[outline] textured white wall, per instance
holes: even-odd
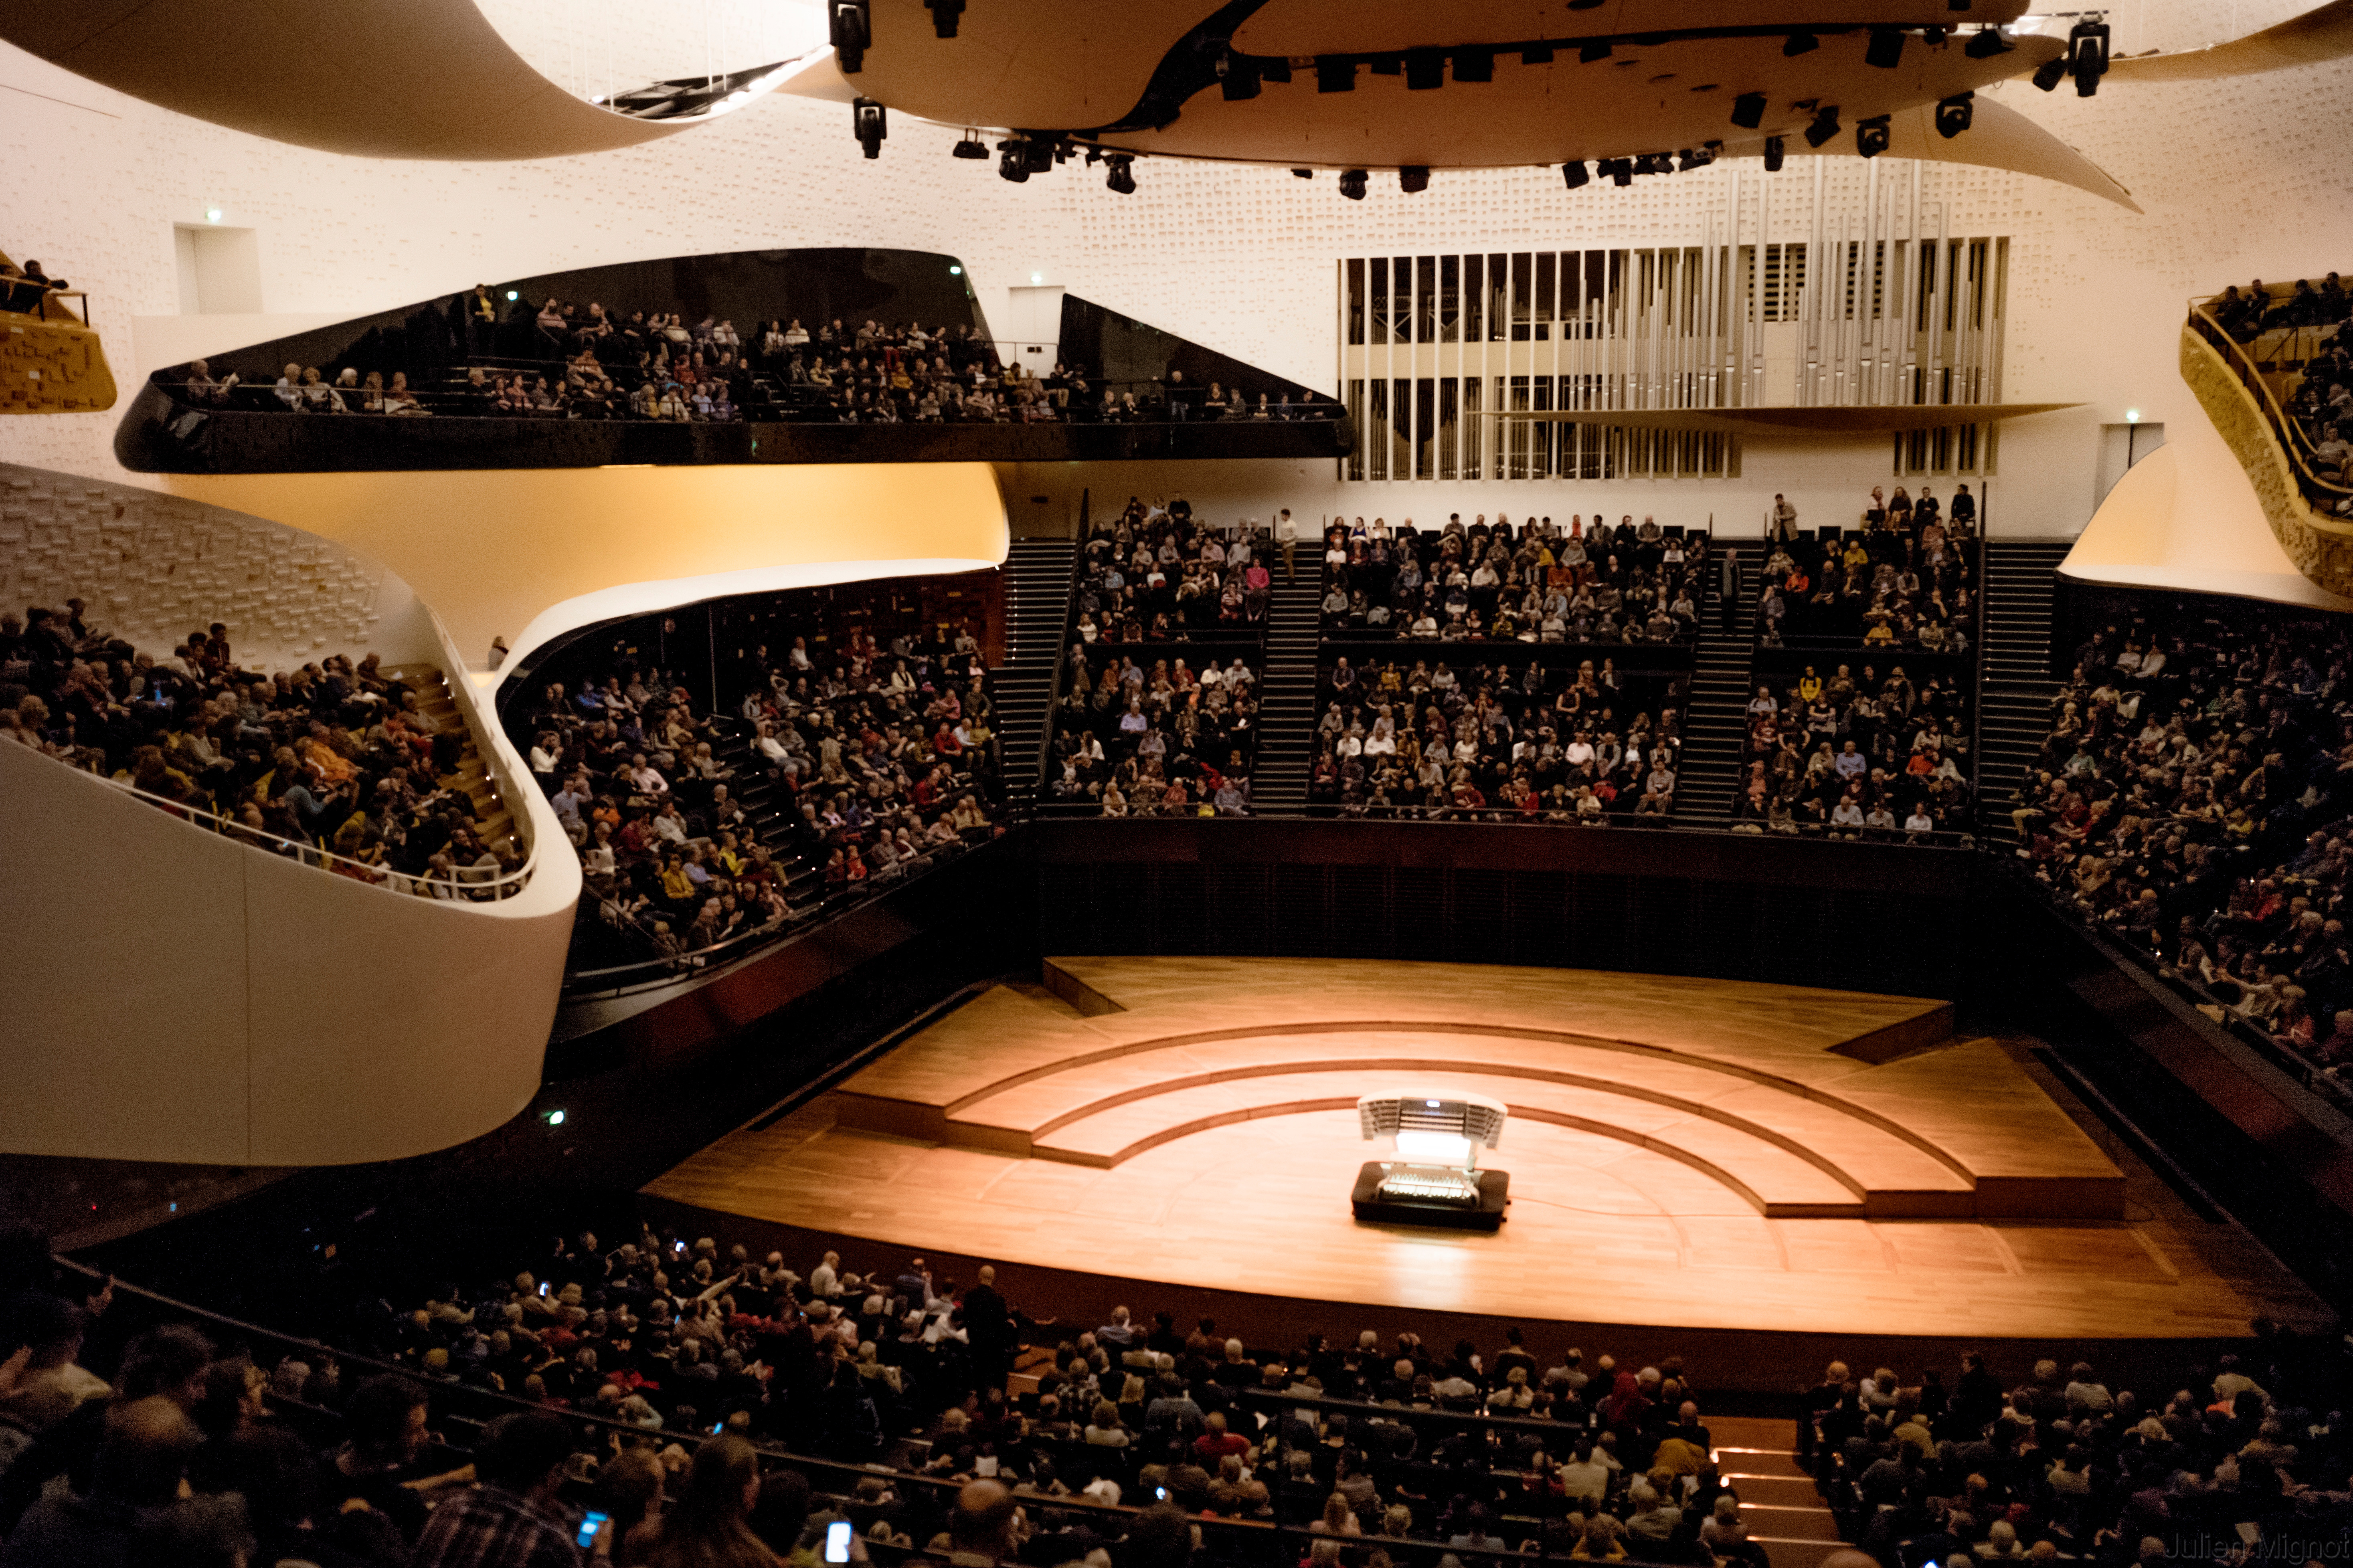
[[[756,246],[871,243],[959,253],[992,310],[1030,275],[1321,388],[1334,382],[1335,257],[1459,249],[1698,242],[1730,167],[1567,194],[1551,169],[1442,174],[1418,198],[1378,178],[1367,201],[1341,201],[1332,181],[1219,165],[1147,162],[1133,198],[1103,190],[1099,173],[1067,167],[1018,187],[946,154],[955,132],[898,120],[880,162],[860,159],[840,104],[766,100],[719,124],[628,153],[522,164],[378,164],[278,146],[156,110],[0,49],[0,149],[14,174],[0,195],[0,242],[94,287],[101,329],[176,308],[170,228],[212,203],[260,233],[265,310],[355,313],[500,276],[641,256]],[[2135,193],[2145,216],[2024,175],[1932,166],[1923,184],[1952,211],[1951,232],[2011,236],[2007,398],[2085,402],[2083,411],[2011,426],[2001,440],[2000,531],[2071,534],[2087,516],[2098,426],[2133,408],[2169,425],[2202,417],[2174,370],[2174,340],[2184,299],[2244,278],[2306,275],[2353,263],[2353,173],[2341,129],[2353,120],[2353,64],[2206,83],[2108,88],[2092,101],[2007,83],[1998,95],[2076,145]],[[1495,483],[1486,511],[1654,509],[1681,520],[1751,514],[1774,489],[1817,489],[1831,510],[1889,473],[1882,447],[1862,443],[1831,451],[1753,450],[1742,479],[1612,488]],[[9,421],[0,427],[0,458],[111,477],[111,415]],[[2198,41],[2278,19],[2287,0],[2233,0],[2224,10],[2138,0],[2120,45]],[[1366,486],[1345,509],[1443,512],[1455,503],[1386,493],[1421,487]],[[1809,160],[1794,157],[1778,181],[1811,183]],[[1834,184],[1859,181],[1862,164],[1838,159]],[[528,29],[532,0],[512,1]]]

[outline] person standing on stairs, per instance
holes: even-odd
[[[1287,584],[1294,584],[1296,580],[1295,562],[1297,536],[1297,529],[1289,509],[1285,508],[1277,512],[1275,531],[1277,539],[1281,544]]]

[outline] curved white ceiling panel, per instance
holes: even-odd
[[[497,161],[602,152],[660,139],[708,117],[644,121],[598,108],[544,78],[513,51],[470,0],[75,0],[71,3],[0,9],[0,37],[52,63],[132,96],[201,120],[280,142],[341,153],[389,158]]]
[[[1295,57],[1643,32],[1747,26],[1874,25],[1958,26],[2008,23],[2029,10],[2028,0],[1977,0],[1962,12],[1945,0],[1607,0],[1588,7],[1565,10],[1558,0],[1458,0],[1434,6],[1426,0],[1269,0],[1269,4],[1240,25],[1233,35],[1234,47],[1249,54]]]

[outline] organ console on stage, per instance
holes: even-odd
[[[1379,1093],[1362,1096],[1357,1102],[1362,1135],[1366,1142],[1389,1138],[1393,1158],[1365,1163],[1352,1194],[1352,1210],[1358,1220],[1493,1230],[1502,1224],[1508,1201],[1508,1173],[1479,1168],[1479,1152],[1497,1148],[1509,1109],[1500,1102],[1482,1096]]]

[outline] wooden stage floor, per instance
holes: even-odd
[[[659,1178],[646,1193],[679,1204],[870,1244],[871,1267],[904,1249],[1029,1269],[1057,1290],[1159,1305],[1150,1285],[1348,1304],[1376,1328],[1418,1311],[1568,1323],[1888,1340],[2174,1340],[2243,1336],[2254,1317],[2318,1327],[2327,1310],[2242,1230],[2202,1220],[2069,1099],[2024,1042],[1954,1037],[1947,1006],[1918,999],[1647,975],[1462,965],[1245,959],[1050,960],[1041,984],[993,987],[791,1116],[737,1131]],[[1450,1233],[1356,1224],[1346,1194],[1363,1159],[1354,1099],[1382,1088],[1485,1092],[1513,1108],[1500,1149],[1485,1160],[1511,1172],[1514,1205],[1500,1234]]]

